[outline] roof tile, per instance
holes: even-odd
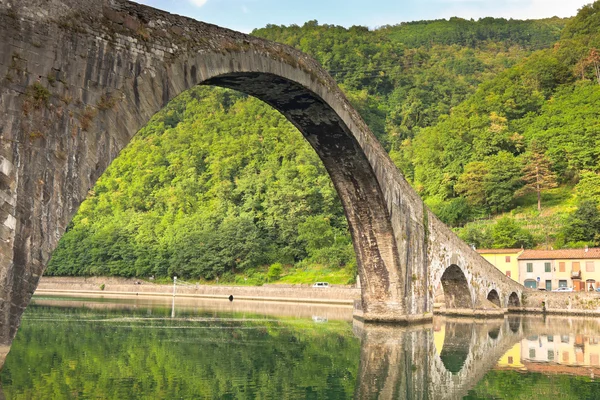
[[[476,249],[476,251],[480,254],[516,254],[521,252],[524,250],[521,248],[512,248],[508,249]]]
[[[571,249],[549,250],[526,250],[517,258],[520,260],[528,260],[551,259],[600,259],[600,248],[591,248],[587,249]]]

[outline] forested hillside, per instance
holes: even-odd
[[[334,77],[415,188],[442,219],[454,226],[512,209],[530,200],[531,159],[543,167],[547,191],[558,185],[576,185],[576,192],[593,200],[600,197],[598,105],[598,36],[600,5],[598,1],[571,20],[509,21],[502,19],[422,21],[370,30],[363,27],[342,28],[310,21],[301,27],[268,26],[252,34],[291,45],[315,56]],[[355,261],[346,221],[338,198],[318,157],[292,125],[263,103],[232,91],[201,87],[180,96],[150,122],[106,172],[82,206],[52,258],[47,274],[62,275],[180,276],[186,278],[259,283],[283,277],[289,281],[302,281],[302,276],[335,276],[342,284],[355,275]],[[508,218],[496,230],[463,228],[462,236],[479,245],[497,245],[507,238],[532,247],[538,239]],[[589,233],[578,221],[585,217],[580,215],[567,225]]]

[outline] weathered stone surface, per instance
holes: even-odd
[[[423,204],[332,79],[314,60],[292,48],[122,0],[0,0],[0,193],[0,341],[8,345],[16,333],[21,316],[56,245],[79,206],[100,175],[140,128],[175,96],[199,83],[233,88],[258,97],[284,114],[302,133],[322,159],[339,194],[347,216],[357,256],[362,293],[358,315],[368,321],[413,321],[432,318],[433,292],[441,283],[449,293],[467,292],[456,305],[447,302],[447,308],[463,307],[488,313],[499,308],[487,300],[490,290],[496,290],[502,309],[506,308],[511,294],[520,300],[523,288],[499,272],[454,235]],[[449,266],[454,266],[450,275],[443,275]]]

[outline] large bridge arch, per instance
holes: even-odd
[[[317,92],[326,93],[329,89],[323,88],[321,82],[313,82],[313,89],[305,86],[306,82],[293,81],[297,72],[289,74],[281,71],[277,74],[270,72],[255,72],[269,64],[271,60],[262,60],[259,66],[252,67],[253,72],[233,70],[226,73],[209,74],[199,84],[218,86],[237,90],[258,98],[278,110],[295,125],[315,150],[323,162],[341,199],[349,225],[357,258],[364,304],[367,311],[378,310],[403,315],[402,283],[405,277],[398,273],[400,269],[397,248],[389,215],[378,181],[364,151],[354,135],[331,104],[322,98]]]
[[[10,342],[19,324],[19,320],[57,243],[77,209],[104,170],[140,129],[175,96],[199,84],[232,88],[259,98],[277,109],[300,130],[322,159],[340,196],[349,224],[357,256],[362,288],[362,309],[364,319],[405,321],[416,313],[422,319],[427,307],[421,302],[406,306],[406,294],[418,285],[406,286],[406,277],[414,274],[410,265],[417,265],[422,278],[421,287],[426,285],[425,263],[422,239],[414,252],[407,237],[399,243],[393,224],[417,234],[423,231],[422,220],[403,219],[394,224],[394,202],[400,202],[399,188],[393,188],[395,197],[390,198],[387,183],[402,178],[383,149],[332,79],[311,57],[289,47],[166,13],[122,0],[52,0],[43,4],[33,0],[0,2],[0,21],[10,29],[0,31],[0,75],[6,78],[0,84],[0,109],[8,122],[2,126],[0,156],[0,220],[2,231],[0,266],[0,325],[4,342]],[[422,215],[424,209],[420,201],[415,202],[416,208],[405,198],[403,204],[412,215]]]

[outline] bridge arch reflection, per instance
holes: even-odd
[[[515,333],[510,327],[508,319],[480,320],[464,318],[436,318],[433,324],[407,327],[399,327],[365,324],[355,320],[354,331],[361,341],[361,357],[356,385],[355,398],[366,399],[461,399],[497,363],[500,358],[521,339],[520,330]]]

